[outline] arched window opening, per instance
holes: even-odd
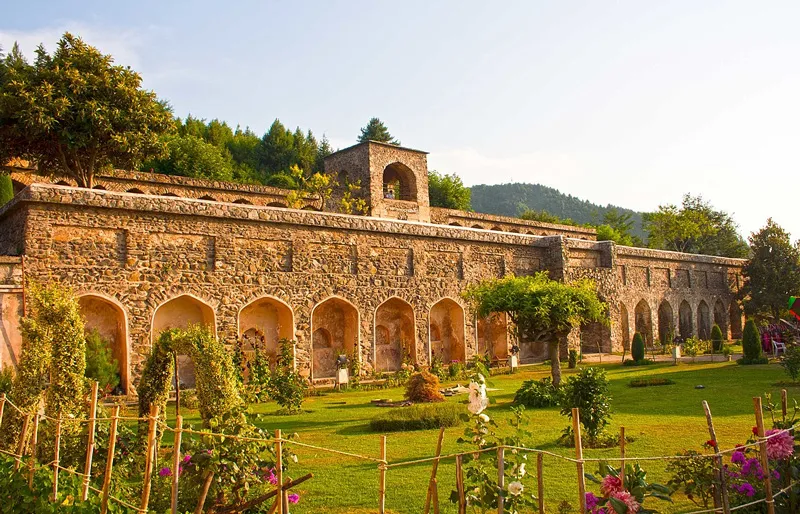
[[[131,188],[126,191],[127,193],[138,194],[146,194],[141,189],[135,188]]]
[[[66,186],[71,186],[71,185],[68,181],[62,180],[56,182],[55,185]]]
[[[107,188],[105,186],[101,185],[97,184],[99,185],[95,185],[92,189],[99,190],[107,190]]]
[[[287,206],[285,203],[274,201],[276,202],[271,202],[266,205],[268,207],[274,207],[283,208],[287,208]]]
[[[651,311],[649,305],[645,300],[641,300],[635,307],[635,330],[641,334],[647,346],[651,347],[653,342],[652,339],[653,335]]]
[[[200,200],[208,201],[212,201],[216,202],[217,200],[217,199],[209,195],[205,195],[198,198]]]
[[[732,300],[729,307],[730,329],[730,337],[733,339],[742,339],[742,312],[737,302]]]
[[[589,322],[591,323],[582,324],[580,328],[580,334],[581,352],[586,354],[595,353],[611,353],[611,339],[610,328],[602,323],[598,322]]]
[[[502,231],[504,230],[500,227],[498,226],[494,226],[489,230],[496,231]]]
[[[260,298],[250,303],[240,311],[238,323],[244,358],[242,364],[244,378],[249,377],[249,368],[257,350],[268,358],[270,367],[275,367],[280,339],[293,339],[294,331],[293,314],[291,309],[284,303],[274,298]]]
[[[436,303],[430,310],[429,321],[431,359],[438,358],[445,364],[455,361],[465,362],[466,354],[464,332],[464,312],[462,307],[452,299],[446,298]]]
[[[620,304],[620,325],[622,344],[624,350],[630,350],[631,334],[630,335],[629,317],[628,310],[624,304]]]
[[[179,197],[179,195],[175,193],[171,192],[165,192],[160,196],[171,197]]]
[[[684,340],[694,335],[694,326],[692,310],[688,302],[685,300],[681,302],[679,309],[679,329],[681,337]]]
[[[398,298],[390,298],[377,308],[375,316],[375,363],[377,372],[401,370],[404,359],[408,358],[413,362],[417,362],[415,345],[416,337],[414,310],[410,304]]]
[[[81,314],[84,319],[86,333],[88,337],[98,336],[107,346],[118,365],[119,375],[119,390],[114,394],[124,394],[128,392],[129,384],[129,370],[128,331],[126,317],[121,307],[109,300],[100,296],[92,295],[83,295],[78,300]]]
[[[353,353],[358,346],[358,311],[351,303],[339,298],[331,298],[319,304],[313,309],[311,326],[312,330],[312,349],[313,353],[312,368],[312,379],[335,378],[337,370],[336,361],[339,355],[344,354],[352,358]]]
[[[471,228],[479,229],[483,229],[483,227],[479,224],[473,224]]]
[[[235,200],[231,203],[237,204],[248,205],[252,205],[252,203],[246,199],[240,198]]]
[[[714,308],[714,324],[719,326],[723,335],[723,338],[727,340],[729,336],[728,323],[728,314],[721,300],[718,299],[715,303]]]
[[[711,323],[710,310],[707,304],[704,300],[701,300],[698,306],[698,337],[702,340],[710,340]]]
[[[384,169],[383,176],[383,190],[384,198],[409,201],[417,201],[417,188],[416,179],[413,171],[407,166],[398,162],[389,165]]]
[[[460,223],[456,222],[452,222],[448,224],[451,226],[456,226],[460,227],[461,225]]]
[[[674,339],[674,319],[673,310],[670,304],[665,300],[659,305],[658,314],[658,332],[661,345],[665,345]]]

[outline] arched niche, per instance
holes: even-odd
[[[698,321],[698,337],[702,340],[710,340],[711,324],[711,319],[710,310],[707,303],[703,300],[701,300],[698,305],[698,313],[697,317]]]
[[[476,322],[477,326],[477,346],[479,355],[489,355],[492,361],[497,360],[503,360],[507,359],[509,354],[508,331],[508,323],[506,313],[493,313],[486,317],[478,317]]]
[[[120,386],[125,394],[130,390],[129,361],[128,327],[126,313],[117,301],[103,296],[92,294],[84,294],[78,300],[81,314],[85,322],[85,329],[87,333],[96,330],[102,339],[108,343],[111,352],[119,367]]]
[[[247,377],[247,363],[254,355],[256,348],[267,356],[271,367],[276,365],[280,339],[294,339],[294,321],[292,309],[285,303],[273,297],[264,297],[254,300],[241,309],[238,318],[238,334],[241,339],[245,362],[243,362],[243,374]]]
[[[108,189],[104,186],[99,184],[92,187],[94,188],[91,189],[100,190],[106,190]]]
[[[179,197],[179,195],[175,193],[167,191],[167,192],[162,193],[161,196],[168,197]]]
[[[673,334],[674,330],[674,316],[672,307],[667,300],[663,300],[659,306],[658,311],[658,328],[659,340],[662,345],[666,344]]]
[[[249,200],[242,198],[240,198],[235,200],[231,203],[237,204],[248,205],[252,205],[252,201],[251,203]]]
[[[411,201],[417,201],[417,187],[415,174],[409,167],[399,162],[390,164],[384,169],[383,176],[383,190],[384,198]]]
[[[681,337],[684,340],[694,335],[694,326],[692,309],[689,303],[685,300],[683,300],[680,305],[679,310],[679,329]]]
[[[742,313],[741,309],[736,301],[731,301],[729,308],[730,330],[730,337],[733,339],[742,339]]]
[[[154,312],[151,334],[151,339],[154,344],[162,332],[170,328],[185,328],[195,324],[207,327],[216,334],[216,324],[214,311],[212,307],[192,295],[184,294],[170,300],[160,305]],[[186,355],[178,355],[179,381],[182,387],[191,388],[195,387],[195,367],[191,359]]]
[[[452,222],[448,224],[451,226],[455,226],[460,227],[462,226],[460,223],[456,222]]]
[[[205,195],[198,198],[199,200],[210,201],[216,202],[218,200],[212,196],[208,195]]]
[[[385,301],[376,309],[375,318],[375,363],[376,371],[397,371],[401,369],[406,354],[416,363],[416,328],[414,311],[410,304],[400,298],[394,297]]]
[[[432,306],[429,316],[429,346],[432,358],[437,357],[441,359],[443,363],[447,364],[455,360],[464,362],[466,357],[464,332],[464,310],[458,303],[449,298],[444,298]]]
[[[126,191],[127,193],[138,194],[145,194],[143,190],[136,188],[131,188]]]
[[[630,326],[628,309],[624,304],[620,304],[620,325],[622,344],[624,350],[630,350],[631,337],[630,330]]]
[[[652,325],[652,316],[650,307],[646,300],[642,299],[635,307],[635,331],[641,334],[647,346],[652,346],[652,338],[653,334]]]
[[[287,208],[287,205],[284,203],[276,201],[274,201],[267,204],[265,205],[268,207],[274,207],[283,208]]]
[[[316,305],[312,312],[311,320],[312,342],[312,379],[332,378],[336,376],[337,366],[336,361],[339,354],[346,354],[351,357],[358,345],[359,315],[354,305],[343,299],[336,297],[332,297]]]
[[[477,229],[483,229],[483,226],[479,224],[474,224],[470,227],[472,228]]]
[[[729,336],[728,318],[728,314],[722,301],[718,299],[715,303],[713,312],[714,320],[714,324],[718,325],[723,335],[723,339],[727,339]]]

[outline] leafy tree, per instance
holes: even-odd
[[[514,323],[514,329],[517,340],[537,344],[544,343],[548,344],[553,384],[559,387],[561,380],[559,343],[573,328],[588,322],[607,322],[607,305],[597,297],[595,285],[591,280],[583,279],[568,284],[549,279],[547,272],[540,272],[532,276],[524,277],[508,277],[485,281],[468,287],[464,294],[465,298],[473,304],[479,317],[485,317],[494,312],[505,312]]]
[[[625,234],[608,224],[601,224],[596,227],[598,241],[613,241],[619,245],[632,246],[636,246],[634,239],[629,234]]]
[[[752,257],[744,267],[743,272],[745,280],[741,293],[744,302],[745,312],[750,316],[767,316],[777,319],[787,310],[788,298],[800,292],[800,250],[797,244],[793,245],[790,241],[789,234],[770,218],[765,227],[750,236],[749,240]]]
[[[603,215],[603,223],[597,226],[598,236],[598,240],[610,240],[614,241],[618,244],[629,246],[642,246],[642,242],[640,238],[634,234],[635,220],[632,212],[624,212],[614,207],[609,207]],[[601,239],[601,232],[604,237]]]
[[[470,189],[464,186],[462,180],[456,174],[441,174],[432,169],[428,174],[429,194],[430,202],[431,206],[466,211],[471,211],[470,199],[471,195]]]
[[[226,149],[218,147],[206,142],[199,137],[191,134],[183,135],[174,134],[165,138],[169,152],[168,158],[145,162],[141,169],[148,170],[152,169],[157,172],[166,174],[214,180],[229,181],[233,180],[233,166],[230,155]]]
[[[287,196],[287,203],[289,207],[298,208],[302,206],[303,199],[309,196],[316,199],[319,203],[319,210],[324,211],[331,196],[336,182],[332,179],[330,175],[318,173],[306,173],[296,165],[292,165],[290,169],[290,175],[292,180],[298,185],[297,190],[290,192]]]
[[[284,171],[288,171],[292,164],[296,164],[294,161],[295,150],[294,139],[294,134],[285,127],[277,118],[273,123],[268,131],[262,138],[259,165],[267,174],[271,174]]]
[[[520,219],[531,221],[537,221],[547,223],[575,226],[579,226],[579,224],[568,218],[565,219],[550,213],[545,210],[540,210],[525,208],[519,215]]]
[[[41,172],[71,176],[81,187],[92,187],[95,173],[114,167],[137,168],[142,159],[162,157],[167,147],[159,135],[173,129],[173,120],[168,106],[157,99],[153,92],[141,89],[141,76],[129,68],[113,64],[113,59],[69,33],[65,33],[58,43],[56,51],[50,56],[40,44],[34,64],[28,64],[16,45],[0,66],[0,146],[8,154],[34,162]]]
[[[9,175],[0,172],[0,208],[12,199],[14,195],[13,184]]]
[[[695,197],[686,194],[680,208],[674,205],[661,205],[657,212],[644,214],[644,226],[649,235],[648,239],[649,245],[653,248],[690,253],[716,255],[728,257],[746,257],[748,253],[747,245],[738,233],[738,227],[728,213],[715,210],[699,196]]]
[[[358,142],[374,141],[383,142],[395,145],[400,145],[400,142],[395,139],[389,132],[385,124],[378,118],[375,117],[370,119],[367,125],[359,130],[361,131]]]

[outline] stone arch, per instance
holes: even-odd
[[[669,339],[671,340],[674,336],[674,313],[671,305],[667,300],[663,300],[659,306],[658,311],[658,328],[659,340],[662,345],[665,345]]]
[[[104,186],[100,184],[93,186],[92,189],[99,190],[106,190],[108,189]]]
[[[710,340],[711,320],[710,310],[707,303],[703,300],[701,300],[698,305],[697,322],[698,320],[698,337],[702,340]]]
[[[652,346],[652,337],[653,333],[652,326],[652,316],[650,307],[646,300],[642,299],[636,305],[634,314],[635,318],[635,331],[641,334],[643,337],[647,346]]]
[[[204,195],[200,197],[197,199],[207,201],[212,201],[216,202],[218,200],[212,196],[208,195]]]
[[[170,197],[179,197],[179,195],[173,192],[168,191],[163,193],[162,192],[161,196]]]
[[[622,344],[624,350],[630,350],[631,337],[630,330],[629,315],[627,307],[621,303],[620,306],[620,324]]]
[[[729,335],[728,319],[727,312],[721,300],[718,298],[714,305],[713,314],[714,320],[714,324],[718,325],[722,332],[724,339],[728,339]]]
[[[733,339],[742,339],[742,312],[737,302],[735,300],[730,302],[729,309],[730,331],[730,337]]]
[[[277,362],[277,357],[280,339],[294,339],[294,316],[291,307],[280,299],[270,296],[264,296],[253,300],[240,309],[238,316],[238,335],[241,341],[245,361],[251,359],[257,348],[266,354],[272,368]],[[242,372],[247,376],[247,366]],[[246,366],[246,362],[241,363]]]
[[[249,200],[242,198],[240,198],[235,200],[231,203],[237,204],[248,205],[252,205],[252,201],[251,203]]]
[[[496,312],[484,317],[480,317],[476,318],[477,346],[478,355],[489,355],[492,361],[497,360],[504,360],[508,358],[509,354],[508,327],[508,321],[506,313],[502,312]]]
[[[413,201],[417,201],[417,188],[416,177],[413,171],[407,166],[399,162],[395,162],[386,166],[383,172],[383,192],[385,198],[391,198],[399,200]]]
[[[452,222],[448,224],[451,226],[455,226],[460,227],[462,226],[460,223],[456,222]]]
[[[490,229],[490,230],[495,231],[501,231],[502,233],[503,229],[501,227],[497,226],[492,226]]]
[[[266,204],[267,208],[268,207],[288,208],[287,204],[278,201],[274,201]]]
[[[680,305],[679,310],[679,330],[681,338],[684,340],[694,335],[694,328],[693,315],[691,307],[687,301],[683,300]]]
[[[60,180],[56,182],[55,185],[66,186],[71,186],[71,185],[68,181],[64,180]]]
[[[451,298],[443,298],[434,304],[429,311],[429,349],[431,359],[435,356],[440,358],[446,365],[455,359],[462,362],[466,361],[464,308]]]
[[[514,233],[520,233],[519,229],[514,228],[509,231],[509,232]]]
[[[406,301],[398,297],[391,297],[382,303],[376,308],[374,322],[375,331],[374,348],[375,369],[380,372],[387,371],[397,371],[401,369],[405,353],[409,355],[414,363],[417,359],[416,346],[416,322],[413,307]]]
[[[129,357],[130,348],[128,334],[128,323],[127,314],[121,303],[114,298],[96,293],[87,293],[79,296],[78,301],[82,317],[84,318],[86,331],[96,330],[103,339],[108,342],[113,356],[118,362],[121,388],[126,393],[130,392]]]
[[[479,224],[474,224],[470,227],[472,228],[477,229],[483,229],[483,226]]]
[[[216,320],[214,310],[209,304],[191,294],[183,294],[164,302],[155,309],[153,316],[151,332],[151,339],[154,345],[158,340],[161,333],[168,329],[175,328],[182,329],[197,325],[207,328],[216,334]],[[178,382],[188,388],[195,387],[196,380],[194,363],[188,354],[178,354]]]
[[[138,194],[145,194],[144,191],[138,188],[131,188],[126,191],[127,193]]]
[[[312,364],[311,375],[312,379],[335,378],[337,369],[336,359],[340,353],[351,355],[358,346],[359,330],[359,314],[357,308],[350,302],[342,298],[334,296],[323,301],[314,306],[311,315],[312,350]]]

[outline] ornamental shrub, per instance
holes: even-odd
[[[754,321],[750,318],[745,324],[743,332],[742,344],[743,348],[743,357],[736,362],[743,365],[758,364],[764,364],[768,362],[767,358],[763,356],[759,333]]]
[[[0,208],[12,199],[14,195],[13,186],[10,176],[7,174],[0,174]]]
[[[796,382],[800,373],[800,347],[794,346],[788,346],[785,352],[780,359],[780,365],[784,368],[785,372],[789,375],[793,382]]]
[[[279,350],[275,368],[271,373],[267,386],[270,398],[274,399],[283,410],[283,412],[288,414],[300,412],[308,387],[308,381],[294,369],[294,354],[295,340],[279,339]]]
[[[422,371],[411,376],[406,386],[405,398],[410,401],[415,403],[436,402],[444,401],[444,397],[440,391],[440,383],[438,377],[426,371]]]
[[[579,408],[580,423],[583,427],[589,443],[600,440],[606,426],[609,422],[611,415],[611,409],[610,405],[611,397],[608,390],[608,381],[604,370],[596,367],[582,368],[579,373],[568,378],[561,394],[561,414],[567,416],[571,421],[573,408]],[[571,424],[565,431],[565,436],[571,436],[572,430]]]
[[[570,349],[568,355],[568,369],[574,369],[578,366],[577,365],[578,352],[574,349]]]
[[[644,340],[640,332],[636,332],[634,335],[631,348],[632,360],[636,362],[644,360],[645,356],[645,347]]]
[[[100,389],[108,394],[118,387],[120,381],[119,366],[117,360],[113,357],[109,342],[103,339],[97,329],[93,329],[86,334],[86,365],[85,376],[91,380],[97,381]]]
[[[714,324],[711,331],[711,335],[712,347],[713,353],[718,353],[722,350],[723,340],[723,335],[720,327],[716,324]]]
[[[370,421],[370,430],[377,432],[383,432],[445,428],[453,427],[460,424],[464,406],[452,403],[436,403],[434,404],[422,404],[390,409],[386,412],[378,415]]]
[[[559,404],[560,396],[560,391],[552,383],[551,378],[546,377],[538,381],[534,380],[525,381],[515,395],[514,400],[514,405],[523,405],[530,408],[541,408],[555,406]]]

